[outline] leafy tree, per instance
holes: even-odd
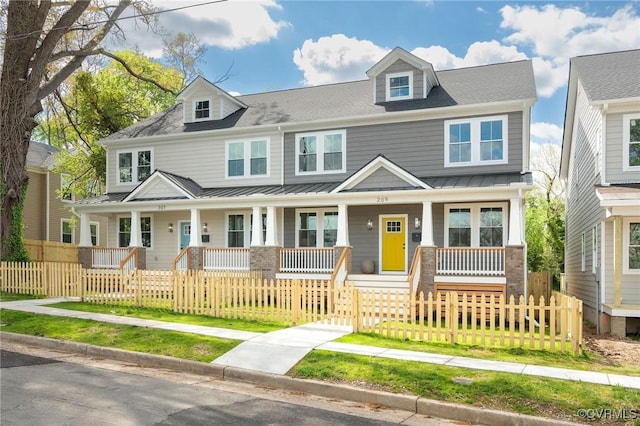
[[[558,146],[547,144],[541,147],[537,155],[532,162],[536,187],[526,198],[526,237],[528,252],[527,259],[529,269],[533,271],[552,271],[557,279],[564,268],[564,243],[565,235],[564,188],[559,178],[560,152]]]
[[[128,51],[115,53],[127,65],[126,69],[120,61],[112,60],[103,68],[95,72],[81,71],[72,76],[66,96],[57,95],[48,119],[41,122],[35,133],[40,137],[48,139],[52,145],[65,148],[58,155],[56,171],[70,176],[61,196],[71,193],[84,197],[100,193],[104,189],[106,170],[106,160],[104,148],[98,145],[97,141],[157,112],[164,110],[175,103],[175,95],[182,87],[184,80],[182,74],[176,69],[164,66],[140,54]]]

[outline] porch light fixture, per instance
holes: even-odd
[[[419,217],[415,217],[414,221],[414,225],[415,229],[419,229],[421,226],[421,221]]]
[[[208,231],[208,223],[205,222],[203,225],[202,231],[203,233],[207,233]]]
[[[173,223],[169,223],[168,226],[168,232],[172,233],[173,231]]]
[[[373,221],[370,217],[367,221],[367,228],[368,230],[372,230],[373,228]]]

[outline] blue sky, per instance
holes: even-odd
[[[398,45],[432,63],[436,70],[473,66],[528,58],[533,60],[538,96],[532,119],[532,142],[536,145],[548,142],[560,144],[564,114],[569,58],[579,55],[640,48],[640,4],[636,2],[600,1],[581,2],[499,1],[285,1],[266,0],[262,1],[233,1],[204,5],[159,15],[159,23],[171,32],[193,32],[208,49],[200,68],[206,78],[214,82],[231,66],[230,78],[219,85],[231,94],[244,94],[367,78],[364,72],[392,49]],[[124,23],[128,46],[135,45],[151,57],[161,54],[161,38],[146,31],[136,30]],[[201,1],[153,1],[161,9],[205,2]]]

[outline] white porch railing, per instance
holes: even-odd
[[[203,270],[246,271],[250,270],[250,252],[249,248],[203,248]]]
[[[129,248],[114,248],[96,247],[91,249],[92,263],[92,268],[120,269],[120,262],[129,255]],[[125,269],[135,269],[135,265],[131,268],[127,268],[125,264]]]
[[[335,254],[333,248],[282,248],[280,251],[280,272],[313,273],[333,273],[335,264]]]
[[[464,275],[487,276],[503,276],[505,273],[505,250],[501,247],[486,247],[472,248],[451,247],[447,248],[437,248],[436,253],[436,275]]]

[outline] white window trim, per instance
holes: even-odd
[[[316,235],[316,248],[333,248],[331,247],[323,247],[324,240],[324,220],[319,220],[324,218],[324,213],[338,213],[338,208],[321,208],[319,209],[295,209],[295,248],[312,248],[310,247],[300,247],[299,242],[299,233],[301,226],[300,213],[316,213],[317,222]],[[321,235],[323,238],[319,238]]]
[[[146,151],[150,151],[151,158],[150,167],[150,175],[155,171],[154,162],[155,155],[154,154],[154,149],[151,147],[147,147],[143,148],[129,149],[124,149],[116,151],[116,167],[117,181],[118,185],[138,185],[141,181],[138,180],[138,173],[137,156],[139,152]],[[119,156],[124,153],[132,153],[132,181],[130,182],[124,182],[120,181],[120,173]],[[134,160],[136,164],[133,164]]]
[[[629,166],[629,158],[630,136],[630,130],[629,128],[631,119],[640,119],[640,113],[636,113],[632,114],[627,114],[623,115],[623,127],[622,131],[623,137],[623,171],[640,171],[640,166]]]
[[[626,274],[640,275],[640,269],[629,269],[629,249],[630,227],[630,223],[636,223],[640,222],[640,217],[624,217],[623,220],[623,244],[623,273]]]
[[[194,122],[207,121],[213,120],[213,100],[210,98],[198,98],[193,100],[193,110],[192,117]],[[208,101],[209,103],[209,116],[204,118],[196,118],[196,106],[198,102],[202,102],[204,101]]]
[[[93,225],[97,226],[96,227],[96,242],[95,246],[99,246],[100,244],[100,222],[90,221],[90,226]],[[90,227],[89,229],[91,229]]]
[[[247,248],[250,247],[250,243],[251,219],[252,211],[247,211],[244,210],[240,211],[229,211],[225,212],[225,223],[224,228],[225,248],[230,248],[229,245],[228,232],[229,234],[229,216],[234,215],[243,215],[243,248]]]
[[[413,71],[407,71],[403,72],[400,72],[388,74],[385,77],[385,87],[386,101],[393,101],[402,100],[413,99]],[[409,94],[405,96],[400,96],[392,97],[390,94],[391,87],[390,86],[390,82],[391,78],[395,78],[397,77],[408,77]]]
[[[346,129],[340,130],[333,130],[316,132],[300,133],[295,134],[295,175],[316,175],[329,174],[346,173],[346,149],[347,145],[346,136]],[[342,138],[342,168],[339,170],[334,170],[324,171],[324,137],[327,135],[334,135],[336,134],[340,134]],[[299,141],[301,137],[315,136],[317,141],[317,151],[316,156],[317,164],[316,171],[300,171],[299,166],[300,146]]]
[[[508,164],[508,115],[500,115],[498,116],[488,116],[450,120],[445,120],[444,125],[444,167],[456,167],[479,166],[501,164]],[[502,120],[503,152],[503,158],[500,160],[481,160],[481,145],[480,134],[481,136],[480,126],[481,122],[491,121]],[[471,141],[471,160],[468,162],[450,162],[450,138],[449,125],[470,123]]]
[[[444,235],[445,247],[449,247],[449,235],[448,231],[449,227],[449,211],[452,209],[463,209],[467,208],[471,210],[471,248],[480,248],[480,213],[482,208],[492,208],[497,207],[502,208],[503,224],[503,242],[501,247],[505,247],[508,239],[508,226],[509,220],[508,203],[497,202],[499,203],[485,203],[463,204],[445,204],[444,209],[445,218],[444,219]]]
[[[145,217],[150,217],[151,230],[150,235],[151,241],[149,247],[144,247],[148,250],[154,250],[154,245],[155,239],[154,235],[155,229],[154,218],[153,214],[144,214],[140,213],[140,220]],[[121,218],[127,218],[131,219],[131,215],[118,215],[116,218],[116,247],[120,247],[119,244],[119,235],[120,231],[119,222]]]
[[[64,232],[64,223],[69,223],[69,227],[71,228],[71,243],[75,243],[75,228],[71,226],[71,219],[64,219],[64,218],[60,220],[60,242],[64,242],[63,238]]]
[[[225,144],[225,179],[245,179],[259,177],[270,177],[270,137],[259,137],[257,138],[243,139],[227,140]],[[250,174],[251,162],[251,142],[255,142],[259,141],[266,141],[266,174],[258,174],[254,175]],[[228,165],[229,159],[229,146],[236,143],[243,143],[244,145],[243,149],[244,161],[244,174],[240,176],[229,176],[229,169]]]

